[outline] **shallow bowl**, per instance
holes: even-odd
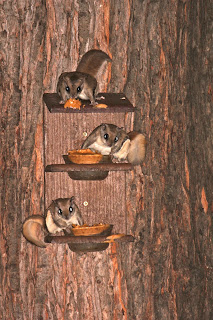
[[[74,150],[68,151],[68,157],[71,162],[78,164],[92,164],[99,163],[101,160],[103,156],[102,154],[93,152],[89,149],[80,149],[78,150]]]

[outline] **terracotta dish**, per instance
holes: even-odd
[[[72,233],[76,236],[88,236],[99,235],[105,232],[111,228],[112,228],[112,225],[108,224],[98,224],[96,225],[91,226],[85,225],[80,226],[74,225],[73,224]]]
[[[69,160],[73,162],[73,163],[80,164],[94,164],[100,162],[100,161],[102,158],[104,156],[99,153],[95,153],[93,152],[89,149],[78,149],[80,150],[76,150],[68,151],[68,156]]]

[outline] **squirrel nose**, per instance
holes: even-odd
[[[71,213],[69,212],[65,213],[64,216],[65,220],[69,220],[71,216]]]

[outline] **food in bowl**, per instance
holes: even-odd
[[[100,234],[104,232],[107,232],[108,229],[111,234],[112,225],[108,224],[104,224],[100,223],[101,224],[95,224],[91,226],[85,224],[81,226],[77,225],[72,225],[72,233],[76,236],[91,236]]]
[[[102,160],[103,155],[97,152],[93,152],[89,149],[81,149],[77,150],[74,150],[68,151],[68,157],[71,162],[78,164],[94,164],[100,162],[101,158]]]

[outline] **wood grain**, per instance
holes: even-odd
[[[71,163],[73,164],[51,164],[46,166],[45,171],[46,172],[60,172],[79,171],[129,171],[134,168],[132,166],[132,165],[128,163],[109,163],[103,164],[99,163],[95,164],[75,164]]]
[[[203,320],[212,319],[213,292],[212,199],[212,149],[212,33],[211,18],[212,4],[210,0],[178,1],[149,1],[80,0],[60,2],[56,0],[39,2],[34,0],[22,1],[2,0],[0,4],[0,104],[1,108],[0,119],[0,209],[0,318],[6,320],[56,320],[107,320],[176,319]],[[113,62],[99,79],[99,92],[124,93],[135,108],[134,117],[134,129],[144,133],[148,142],[146,158],[144,164],[127,173],[111,172],[106,180],[93,182],[74,182],[64,173],[44,173],[45,166],[51,163],[62,163],[62,155],[69,148],[75,148],[82,144],[83,134],[103,121],[133,127],[133,117],[127,114],[122,118],[110,115],[88,114],[57,114],[47,115],[43,100],[43,92],[55,92],[59,75],[65,71],[74,71],[82,55],[91,48],[100,48],[109,54]],[[21,233],[23,220],[31,214],[42,214],[52,198],[75,195],[80,208],[88,221],[102,220],[106,222],[116,220],[120,232],[126,231],[135,237],[134,243],[110,244],[107,251],[83,254],[71,252],[66,244],[49,244],[46,249],[38,248],[26,242]],[[43,124],[46,132],[47,123],[53,129],[44,137]],[[88,206],[84,207],[83,202],[88,201]]]
[[[81,208],[85,223],[91,224],[98,223],[113,223],[115,232],[125,233],[127,229],[126,221],[125,192],[125,172],[110,172],[107,178],[103,181],[72,181],[65,172],[61,173],[45,173],[45,199],[46,207],[54,199],[61,197],[68,197],[74,195],[79,206]],[[111,113],[103,114],[60,114],[50,113],[45,107],[45,162],[47,165],[58,164],[63,164],[63,169],[65,165],[62,155],[67,154],[69,150],[80,148],[85,138],[85,133],[89,134],[93,129],[102,123],[112,123],[125,128],[125,114],[116,114]],[[127,122],[126,126],[129,131],[130,127]]]
[[[68,108],[64,108],[64,104],[60,103],[60,99],[57,93],[44,93],[43,97],[44,101],[47,106],[49,111],[55,113],[117,113],[134,112],[135,110],[131,103],[123,93],[101,93],[97,94],[96,98],[96,102],[100,104],[105,104],[108,106],[105,108],[97,108],[91,105],[89,101],[84,101],[82,100],[80,109]]]

